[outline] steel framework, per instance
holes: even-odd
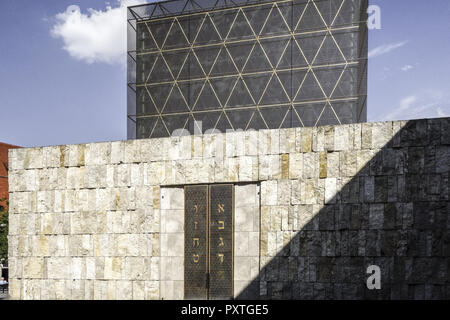
[[[175,134],[190,134],[241,129],[246,130],[352,123],[366,121],[367,65],[367,0],[282,0],[278,1],[172,0],[128,8],[128,138],[166,137],[173,134],[175,129],[185,129]]]

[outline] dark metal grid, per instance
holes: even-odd
[[[258,129],[347,123],[365,121],[366,117],[365,103],[366,85],[367,30],[365,9],[368,1],[352,0],[324,1],[278,1],[166,18],[154,19],[138,24],[138,50],[130,53],[131,61],[137,61],[137,70],[134,74],[135,82],[128,85],[137,92],[128,114],[137,119],[137,137],[157,137],[171,135],[174,129],[184,128],[191,133],[208,129]],[[198,127],[197,122],[202,120],[203,128]]]
[[[208,206],[207,202],[208,196],[208,186],[185,186],[185,254],[184,295],[185,299],[207,299],[206,277],[208,268],[208,259],[207,255],[208,245],[208,239],[207,234],[208,230],[207,215]]]
[[[209,202],[210,206],[209,212],[210,216],[209,221],[210,234],[209,247],[209,272],[210,276],[209,291],[209,299],[233,299],[233,235],[234,231],[233,224],[233,185],[212,185],[210,188],[210,198]]]

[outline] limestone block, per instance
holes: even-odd
[[[261,184],[261,205],[276,205],[278,197],[277,196],[277,181],[275,180],[269,180],[267,181],[262,181]]]
[[[20,224],[21,222],[20,231],[21,235],[32,235],[36,233],[35,226],[35,220],[37,215],[33,214],[22,214],[20,218]]]
[[[242,256],[236,256],[234,260],[234,280],[251,280],[251,257]]]
[[[248,233],[248,255],[254,257],[259,257],[260,245],[260,234],[258,229],[257,231]]]
[[[301,182],[298,180],[291,180],[291,196],[290,203],[293,205],[300,204],[301,202]]]
[[[383,229],[384,221],[384,204],[372,204],[370,205],[369,218],[369,225],[370,229],[376,230],[380,230]]]
[[[343,151],[353,149],[353,129],[351,125],[339,125],[341,126],[336,126],[334,129],[334,139],[335,143],[334,148],[335,151]]]
[[[270,215],[270,231],[277,231],[282,230],[282,215],[285,210],[285,207],[278,206],[274,207],[276,206],[272,207],[271,206]]]
[[[111,148],[110,159],[109,163],[113,164],[117,164],[122,163],[125,161],[125,142],[123,141],[113,141],[115,142],[111,142]]]
[[[161,237],[161,257],[184,257],[184,233],[162,233],[160,237]]]
[[[335,178],[328,178],[326,179],[325,180],[325,203],[328,204],[332,203],[336,203],[336,196],[335,198],[337,191],[337,179]]]
[[[67,180],[67,168],[63,167],[59,168],[58,169],[58,176],[57,189],[61,190],[66,189],[67,185],[66,186]]]
[[[159,232],[160,230],[160,210],[158,209],[154,209],[153,214],[153,220],[151,232]]]
[[[180,281],[161,281],[160,288],[161,286],[161,299],[164,300],[170,300],[183,299],[184,289],[183,283]]]
[[[235,243],[235,248],[234,253],[235,257],[245,257],[249,255],[249,233],[247,232],[238,232],[236,231],[234,235]]]
[[[235,134],[236,132],[236,156],[239,157],[246,156],[246,146],[247,148],[246,140],[246,136],[245,131],[244,131],[240,129],[236,129]]]
[[[54,280],[55,294],[56,300],[67,300],[71,299],[72,281],[73,280],[56,280],[55,282]]]
[[[238,167],[239,167],[238,171],[239,181],[252,181],[254,177],[253,176],[253,170],[254,162],[258,160],[257,159],[256,157],[250,157],[240,156],[238,162]]]
[[[280,131],[278,130],[269,130],[270,144],[270,154],[272,154],[276,155],[280,154]]]
[[[135,300],[144,300],[145,298],[145,282],[143,281],[133,281],[132,284],[132,299]]]
[[[372,149],[372,123],[363,123],[362,126],[361,130],[362,140],[362,149],[364,150],[368,149]]]
[[[204,149],[205,145],[203,140],[203,136],[193,136],[191,142],[191,152],[192,158],[201,158],[203,157]]]
[[[287,206],[283,206],[280,211],[281,215],[281,230],[285,231],[287,230],[291,230],[292,228],[291,224],[289,222],[289,207]]]
[[[94,165],[108,165],[111,158],[111,142],[106,142],[104,143],[91,143],[85,145],[85,166]]]
[[[9,214],[8,219],[8,226],[9,230],[8,234],[11,235],[17,235],[19,234],[20,226],[20,215],[18,214]]]
[[[117,280],[122,279],[124,272],[124,266],[125,258],[123,257],[105,257],[105,279],[113,279]]]
[[[284,153],[288,154],[296,152],[296,132],[295,128],[290,128],[286,129],[280,129],[279,136],[280,134],[280,153]]]
[[[221,159],[225,158],[226,152],[226,135],[224,134],[208,134],[208,137],[209,135],[211,140],[208,140],[212,143],[210,144],[206,144],[205,142],[205,148],[204,153],[206,157],[211,158],[217,158]]]
[[[315,178],[319,177],[319,153],[315,152],[313,153],[304,153],[303,156],[303,177],[304,179]]]
[[[204,158],[211,158],[215,157],[217,145],[216,147],[216,139],[217,139],[219,135],[217,134],[206,134],[203,136],[204,144]]]
[[[36,246],[37,250],[35,251],[37,251],[35,255],[41,257],[46,256],[50,256],[49,237],[47,236],[41,235],[36,237],[35,236],[34,242]]]
[[[214,158],[214,182],[222,182],[226,181],[225,175],[226,176],[225,168],[224,159],[220,158]]]
[[[327,177],[327,152],[320,152],[319,155],[319,178],[321,178],[322,179]]]
[[[160,257],[161,265],[161,272],[160,276],[162,281],[184,281],[184,257],[177,257],[171,256],[173,257]]]
[[[83,280],[84,286],[84,298],[82,299],[89,300],[93,300],[94,298],[94,281],[92,280],[85,280],[84,282]]]
[[[172,210],[161,210],[161,232],[170,233],[177,233],[184,232],[184,210],[182,209],[176,209]]]
[[[312,128],[312,151],[317,152],[321,152],[325,150],[325,128],[323,127],[319,127],[315,128]],[[311,151],[306,151],[306,152],[310,152]]]
[[[117,293],[116,294],[116,298],[119,300],[131,300],[133,296],[132,283],[131,281],[127,281],[121,280],[123,281],[117,281],[116,284]]]
[[[280,205],[288,205],[290,204],[291,192],[291,181],[289,180],[279,180],[277,186],[277,204]]]
[[[41,300],[54,300],[56,299],[55,290],[55,285],[54,280],[42,279],[39,284],[41,289],[40,293],[41,297],[40,296]]]
[[[450,146],[448,145],[444,145],[446,146],[441,146],[436,148],[436,173],[448,173],[450,170],[449,157],[450,159]]]
[[[145,281],[144,284],[145,299],[148,300],[157,300],[160,298],[159,285],[159,281]]]
[[[352,177],[356,175],[357,171],[356,172],[357,166],[357,157],[355,152],[351,151],[343,151],[345,152],[340,152],[340,166],[341,176],[346,177]]]
[[[107,296],[107,287],[108,281],[100,280],[94,280],[94,300],[105,300]]]
[[[71,275],[71,258],[69,257],[49,257],[47,260],[47,270],[48,278],[51,279],[69,279]]]
[[[165,210],[176,209],[184,209],[184,190],[181,188],[161,188],[161,209]]]
[[[30,280],[26,279],[28,280],[23,280],[22,285],[22,289],[21,298],[24,300],[40,300],[40,280]]]
[[[142,187],[136,187],[135,191],[136,197],[136,207],[140,209],[146,209],[153,206],[153,187],[144,186]]]
[[[259,204],[259,200],[258,191],[257,185],[253,184],[248,184],[246,185],[236,185],[235,188],[235,207],[242,207],[255,206]]]
[[[228,181],[232,182],[236,182],[239,181],[239,163],[238,158],[226,158],[224,162],[226,172],[226,176],[225,177]],[[205,178],[201,179],[198,180],[202,181],[205,181]]]
[[[373,123],[372,126],[372,148],[376,149],[380,149],[387,145],[387,144],[392,138],[392,130],[393,132],[392,122],[384,122],[380,123]]]
[[[117,186],[120,187],[126,187],[130,186],[131,182],[130,175],[130,164],[126,163],[122,164],[120,164],[116,166],[115,167],[116,172],[115,172],[117,179]]]
[[[67,174],[66,187],[69,189],[79,189],[84,187],[84,173],[85,169],[84,168],[74,167],[69,167],[67,170]]]
[[[308,179],[301,183],[301,200],[302,204],[314,204],[319,203],[320,199],[319,194],[320,193],[318,181],[315,179]]]
[[[76,257],[72,257],[71,260],[71,276],[70,278],[75,280],[78,279],[83,279],[86,277],[85,270],[85,260],[82,258]]]
[[[237,156],[237,145],[239,142],[237,141],[237,137],[238,137],[237,133],[233,131],[227,131],[225,134],[225,157],[228,158],[232,158]]]
[[[257,213],[257,207],[253,207],[249,206],[251,207],[236,207],[235,210],[235,216],[234,227],[236,231],[253,231],[254,229],[254,217]]]
[[[45,168],[36,171],[37,185],[37,190],[52,190],[57,189],[58,185],[58,168]]]
[[[185,184],[186,172],[185,164],[185,160],[182,160],[178,161],[167,161],[165,162],[166,184]]]
[[[375,199],[375,180],[373,176],[366,176],[368,177],[364,177],[364,196],[365,202],[373,202]]]
[[[353,149],[356,150],[361,150],[362,144],[362,137],[361,133],[362,129],[362,125],[360,123],[356,123],[351,125],[353,129]]]
[[[40,279],[44,278],[44,258],[32,257],[26,257],[25,259],[24,257],[23,268],[23,274],[24,278],[31,279]]]
[[[245,155],[252,156],[257,156],[258,154],[258,132],[255,130],[249,130],[244,132],[245,146]]]
[[[340,153],[336,152],[330,152],[332,153],[327,153],[326,162],[327,160],[327,166],[326,164],[327,169],[326,176],[330,178],[334,178],[339,177],[340,171]]]
[[[23,165],[24,169],[34,169],[43,168],[43,152],[42,148],[26,148],[28,149],[24,149],[25,154],[24,157]]]
[[[8,157],[9,169],[10,171],[21,170],[23,169],[23,160],[19,161],[18,156],[17,158],[18,152],[17,153],[16,149],[9,149],[8,152]]]
[[[160,280],[161,275],[160,274],[161,257],[156,257],[155,256],[150,258],[150,280]],[[159,254],[159,248],[158,250],[158,256]]]
[[[361,151],[357,151],[356,156],[357,157],[356,162],[356,170],[358,174],[363,175],[369,174],[369,169],[370,161],[374,158],[376,151],[372,150],[365,150]]]
[[[23,180],[24,178],[25,188],[22,190],[17,190],[20,191],[36,191],[37,189],[37,183],[36,170],[25,170]]]
[[[10,149],[9,148],[8,153],[9,158],[11,158],[11,162],[10,167],[11,165],[11,170],[21,170],[25,169],[25,163],[26,149]]]
[[[108,281],[106,285],[106,300],[117,300],[117,292],[116,281]]]
[[[86,257],[84,261],[85,271],[85,278],[88,279],[95,279],[96,277],[96,271],[95,258],[93,257]]]
[[[334,151],[335,149],[335,128],[339,127],[337,126],[326,126],[322,127],[324,131],[324,150],[329,151]]]
[[[259,157],[259,179],[261,180],[276,179],[280,179],[281,177],[281,159],[280,155],[264,155]]]

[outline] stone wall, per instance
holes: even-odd
[[[178,262],[183,255],[181,218],[182,206],[167,200],[166,194],[176,193],[180,199],[182,185],[230,182],[252,185],[260,189],[258,211],[235,209],[235,223],[241,223],[242,231],[236,228],[235,239],[248,239],[248,247],[240,240],[235,249],[235,288],[237,297],[313,299],[340,298],[450,298],[450,216],[449,197],[450,118],[440,119],[241,132],[144,140],[126,141],[9,150],[10,226],[9,237],[10,299],[142,299],[181,298],[182,274],[174,278],[165,270],[183,270]],[[369,291],[366,287],[366,267],[372,264],[380,265],[382,273],[382,290]],[[253,265],[240,274],[249,274],[253,281],[239,279],[240,262],[258,261],[259,267],[256,271]],[[252,211],[253,224],[246,222],[249,218],[239,216]],[[255,238],[259,246],[254,248]]]

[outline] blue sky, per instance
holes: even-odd
[[[0,0],[0,110],[2,119],[0,127],[0,141],[23,146],[36,146],[81,143],[126,139],[126,69],[124,65],[124,33],[125,21],[118,1],[112,0],[108,3],[102,0]],[[450,116],[450,0],[371,0],[371,4],[381,7],[381,29],[369,31],[369,52],[368,121],[377,121]],[[78,18],[71,18],[66,10],[71,4],[79,7]],[[96,25],[104,22],[111,23],[111,28],[99,30]],[[122,5],[145,0],[122,0]]]

